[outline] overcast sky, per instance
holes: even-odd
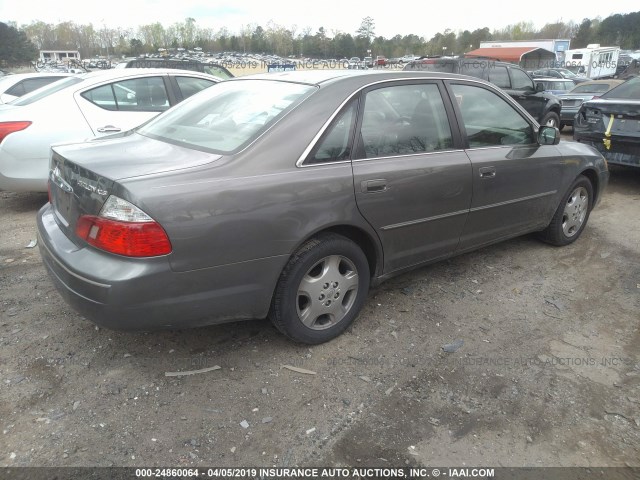
[[[365,16],[374,18],[376,35],[390,38],[396,35],[415,34],[427,39],[449,27],[454,31],[487,27],[492,30],[522,21],[532,21],[537,28],[559,20],[581,22],[583,18],[605,17],[617,13],[627,13],[640,10],[639,0],[593,1],[578,0],[506,2],[465,1],[421,2],[402,0],[383,2],[368,0],[327,0],[315,2],[306,1],[264,0],[159,0],[150,1],[130,0],[0,0],[0,22],[15,21],[19,26],[38,20],[53,23],[68,21],[84,24],[92,23],[96,26],[121,27],[133,27],[158,21],[166,26],[189,17],[195,18],[198,26],[212,28],[216,31],[225,26],[233,33],[239,32],[243,27],[259,25],[265,29],[270,22],[291,29],[295,26],[296,34],[302,33],[307,26],[314,34],[321,25],[330,36],[337,31],[354,34]]]

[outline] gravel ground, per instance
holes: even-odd
[[[27,247],[36,236],[34,216],[47,195],[0,193],[0,466],[291,466],[295,465],[396,466],[412,465],[573,466],[640,466],[640,170],[613,169],[608,191],[577,243],[556,249],[527,235],[400,276],[372,291],[361,315],[344,335],[330,343],[309,348],[286,341],[268,322],[260,320],[191,330],[154,333],[122,333],[97,328],[65,305],[48,278],[36,248]],[[221,368],[189,376],[165,376],[170,372],[216,367]]]

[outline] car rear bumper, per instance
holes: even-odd
[[[111,329],[132,330],[149,330],[194,327],[245,319],[263,318],[267,315],[273,291],[279,275],[287,260],[286,255],[235,264],[177,273],[172,271],[167,256],[137,259],[108,254],[90,247],[81,247],[72,242],[58,226],[51,204],[47,204],[38,212],[37,221],[40,252],[44,263],[57,289],[66,301],[85,317],[97,324]]]
[[[585,143],[592,146],[611,164],[640,167],[640,138],[621,137],[613,136],[610,139],[609,149],[604,144],[605,135],[600,133],[596,135],[576,135],[576,142]]]
[[[48,168],[48,159],[44,158],[40,159],[24,159],[16,157],[0,147],[0,190],[16,192],[47,192]]]

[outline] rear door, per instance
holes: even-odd
[[[433,81],[413,81],[409,82],[395,82],[373,87],[363,92],[356,135],[356,146],[352,160],[356,201],[360,211],[377,232],[384,248],[384,272],[388,273],[451,254],[457,247],[471,201],[471,163],[460,146],[459,132],[449,120],[453,115],[452,105],[446,99],[443,83]]]
[[[448,83],[452,97],[456,99],[455,106],[467,144],[466,152],[472,164],[473,199],[460,244],[460,249],[467,249],[489,243],[543,226],[547,223],[556,207],[556,197],[562,181],[563,170],[563,160],[556,146],[542,146],[537,143],[537,135],[533,124],[508,100],[489,87],[481,84],[461,81],[452,81]]]
[[[154,75],[152,76],[130,77],[91,87],[74,94],[75,100],[96,137],[127,131],[136,127],[171,107],[164,75]]]

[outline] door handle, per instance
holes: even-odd
[[[494,178],[496,175],[496,171],[495,167],[483,167],[479,168],[479,174],[481,178]]]
[[[103,133],[113,133],[120,132],[121,128],[113,126],[114,125],[106,125],[106,126],[98,128],[97,129],[98,132]]]
[[[376,179],[374,180],[366,180],[361,182],[361,191],[364,193],[374,193],[383,192],[387,190],[387,179]]]

